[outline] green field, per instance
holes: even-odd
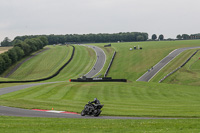
[[[11,93],[0,96],[0,105],[24,108],[33,109],[49,109],[54,108],[55,110],[59,110],[72,111],[80,113],[87,102],[93,100],[94,97],[97,97],[105,105],[103,109],[102,115],[130,116],[134,116],[163,117],[200,117],[200,91],[198,86],[171,85],[169,84],[147,83],[140,82],[126,83],[67,83],[63,83],[51,84],[43,85],[21,90],[16,92]]]
[[[0,96],[0,105],[30,109],[36,108],[41,109],[49,109],[53,108],[57,110],[72,111],[80,113],[86,103],[92,100],[96,97],[105,105],[103,108],[102,115],[111,116],[130,116],[145,117],[200,118],[200,92],[199,88],[200,78],[199,68],[200,64],[198,59],[200,55],[199,53],[192,58],[190,62],[176,73],[168,78],[162,83],[158,83],[158,81],[170,72],[182,64],[195,50],[189,50],[184,52],[177,57],[162,70],[149,82],[137,82],[135,81],[150,68],[157,63],[175,49],[185,47],[199,46],[200,40],[194,40],[190,41],[172,41],[140,42],[118,43],[112,43],[112,47],[108,48],[104,48],[104,44],[99,43],[89,45],[95,45],[103,48],[107,57],[105,66],[99,74],[104,74],[115,50],[117,53],[108,76],[115,78],[124,78],[128,79],[128,83],[80,83],[62,82],[54,84],[49,84],[37,86]],[[19,119],[24,127],[24,132],[28,130],[28,125],[33,125],[34,122],[39,123],[46,126],[36,128],[36,130],[31,129],[32,132],[46,132],[55,131],[59,125],[62,133],[68,129],[70,129],[69,132],[81,132],[96,131],[90,128],[90,125],[100,132],[132,132],[133,130],[137,132],[143,132],[147,131],[152,132],[199,132],[199,119],[162,120],[94,120],[39,118],[0,117],[1,121],[10,118],[4,126],[4,131],[13,131],[18,130],[20,126],[15,122]],[[81,46],[75,46],[76,50],[73,60],[63,69],[59,75],[48,81],[66,81],[71,78],[76,78],[88,72],[92,67],[96,61],[95,52],[89,48]],[[71,49],[66,48],[65,52],[56,52],[55,57],[59,60],[63,60],[63,55],[68,50],[70,53]],[[38,62],[46,53],[37,56],[41,58],[34,58],[29,61],[33,62]],[[138,45],[144,49],[140,50],[134,50],[130,51],[129,49]],[[25,67],[30,67],[29,63],[24,64],[24,72],[29,70]],[[25,75],[20,73],[17,75],[25,78],[31,75]],[[52,65],[56,66],[54,70],[59,68],[58,62]],[[45,76],[45,74],[37,73],[37,77]],[[0,84],[0,88],[11,85]],[[51,58],[45,60],[46,63],[51,62]],[[57,46],[54,51],[59,50],[61,46]],[[43,66],[37,65],[38,70]],[[6,125],[14,128],[7,128]],[[73,128],[66,128],[71,125]],[[70,124],[66,126],[65,122]],[[51,73],[51,69],[47,70]],[[78,124],[80,120],[82,123]],[[96,125],[92,125],[94,122]]]
[[[199,119],[177,119],[167,120],[169,119],[161,120],[115,120],[97,119],[99,120],[91,119],[70,119],[48,118],[30,118],[14,117],[10,117],[0,116],[0,132],[7,132],[12,133],[21,132],[19,133],[28,132],[30,133],[35,132],[47,132],[53,133],[57,132],[62,133],[70,132],[68,133],[79,132],[84,133],[93,132],[97,133],[114,132],[112,133],[121,132],[129,132],[140,133],[149,132],[147,133],[154,132],[161,132],[186,133],[192,133],[199,132],[200,130]]]

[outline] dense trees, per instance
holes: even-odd
[[[0,57],[0,73],[2,73],[5,69],[5,62],[1,56]]]
[[[103,33],[95,34],[75,34],[57,35],[53,35],[55,34],[48,35],[40,36],[42,41],[46,44],[46,43],[48,40],[49,44],[55,44],[62,43],[60,44],[69,43],[75,43],[92,42],[116,42],[121,41],[125,42],[138,41],[145,41],[148,39],[148,35],[147,33],[133,32],[124,32],[126,33],[121,32],[120,33],[106,34],[107,33],[101,34]],[[39,37],[36,35],[34,36],[19,36],[14,39],[15,40],[20,40],[25,41],[23,40],[30,39],[35,37]],[[45,38],[45,36],[49,39],[47,40]],[[32,49],[34,48],[32,45]]]
[[[46,37],[42,36],[39,36],[35,38],[28,38],[23,41],[19,39],[16,39],[11,43],[15,46],[11,49],[10,49],[6,52],[2,54],[0,54],[0,74],[2,73],[7,69],[13,64],[20,60],[24,57],[30,55],[31,53],[43,48],[44,46],[48,44],[48,39]]]
[[[182,40],[182,36],[180,34],[175,37],[180,40],[181,38]]]
[[[17,42],[14,46],[15,48],[16,46],[21,48],[24,52],[25,56],[29,55],[31,50],[30,47],[31,46],[26,43],[22,41]]]
[[[184,34],[180,35],[180,34],[175,37],[180,40],[182,39],[184,40],[195,39],[200,39],[200,33],[198,34],[194,34],[188,35],[190,34]]]
[[[5,68],[8,68],[12,63],[11,59],[9,58],[8,53],[4,53],[0,55],[0,57],[2,57],[5,62]]]
[[[7,37],[5,37],[5,38],[1,43],[2,48],[3,47],[12,46],[11,40]]]
[[[190,36],[187,34],[182,34],[182,38],[186,40],[186,39],[190,39]]]

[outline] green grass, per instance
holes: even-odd
[[[21,80],[25,80],[43,78],[49,76],[53,74],[69,59],[71,55],[72,47],[61,46],[57,46],[53,47],[54,46],[49,46],[50,48],[49,50],[45,51],[34,57],[33,57],[34,59],[29,60],[20,66],[13,74],[9,76],[9,78]]]
[[[71,119],[49,118],[37,118],[15,117],[10,117],[0,116],[0,132],[7,132],[12,133],[21,132],[19,133],[27,132],[31,133],[34,132],[48,132],[56,133],[54,132],[64,133],[68,132],[72,133],[77,132],[82,133],[95,132],[99,133],[112,132],[116,133],[117,132],[136,132],[136,133],[140,132],[144,133],[145,132],[170,132],[179,133],[199,132],[200,130],[199,119],[189,119],[159,120],[115,120],[107,119],[109,120],[101,119]]]
[[[96,97],[105,105],[103,109],[102,115],[133,116],[163,117],[200,117],[200,91],[198,86],[191,86],[175,85],[152,83],[139,82],[127,83],[67,83],[63,83],[51,84],[38,86],[30,88],[7,94],[0,96],[0,105],[10,106],[31,109],[35,108],[42,109],[49,109],[53,108],[56,110],[61,110],[78,112],[80,113],[86,103]]]
[[[68,81],[69,79],[76,78],[80,77],[88,73],[92,68],[96,61],[96,54],[94,50],[90,48],[83,46],[75,46],[75,52],[74,57],[70,63],[62,70],[60,74],[52,79],[48,80],[49,81]]]

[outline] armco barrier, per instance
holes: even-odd
[[[73,82],[127,82],[127,80],[125,79],[113,79],[110,77],[106,77],[108,78],[88,78],[84,79],[80,78],[76,79],[71,79],[68,81]]]
[[[0,83],[22,83],[35,82],[44,81],[52,78],[58,75],[63,68],[67,65],[69,64],[69,63],[72,59],[74,55],[75,49],[74,45],[73,47],[72,45],[73,49],[72,54],[70,58],[57,72],[50,76],[45,78],[33,80],[19,81],[0,81]]]
[[[115,51],[112,58],[110,63],[104,75],[105,78],[107,76],[112,64],[116,54],[116,51]]]
[[[163,82],[165,79],[177,71],[181,68],[187,63],[189,62],[189,60],[200,50],[198,50],[192,54],[181,66],[177,68],[173,71],[168,74],[163,78],[159,81],[159,83]]]

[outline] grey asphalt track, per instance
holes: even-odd
[[[171,61],[177,56],[181,53],[186,50],[192,49],[196,49],[200,48],[200,46],[196,47],[192,47],[180,48],[173,51],[167,56],[154,66],[153,65],[153,69],[150,68],[149,71],[148,71],[144,74],[138,79],[136,80],[138,81],[142,81],[149,82],[159,71]]]
[[[38,117],[55,118],[77,118],[81,119],[79,118],[86,119],[177,119],[175,118],[156,118],[140,117],[128,117],[106,116],[92,117],[94,116],[82,116],[78,114],[65,114],[59,113],[45,112],[32,110],[16,108],[1,106],[0,107],[0,116],[10,116],[27,117]]]
[[[100,72],[104,65],[106,60],[106,56],[103,50],[100,48],[96,46],[89,45],[85,45],[83,46],[87,46],[95,50],[97,58],[96,62],[92,69],[85,75],[87,78],[92,78],[93,77]]]

